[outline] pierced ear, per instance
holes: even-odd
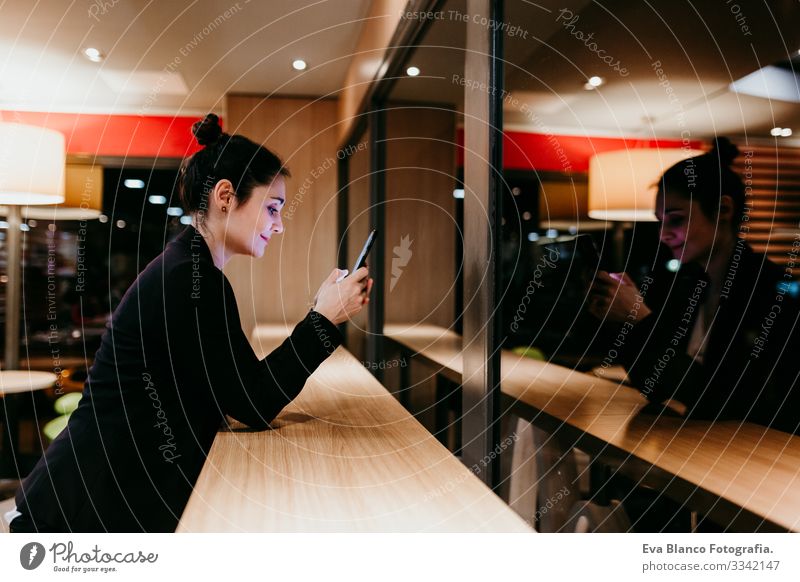
[[[217,182],[214,188],[212,195],[216,201],[218,201],[223,207],[230,208],[235,198],[233,186],[230,180],[224,179]]]

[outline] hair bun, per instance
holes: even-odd
[[[192,127],[192,132],[196,138],[197,142],[202,146],[208,146],[217,142],[222,134],[222,128],[219,123],[219,117],[213,113],[209,113],[203,120],[195,122]]]
[[[713,148],[709,154],[719,159],[721,165],[730,166],[735,158],[740,154],[739,150],[727,137],[718,137],[713,140]]]

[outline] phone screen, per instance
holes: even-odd
[[[377,230],[372,230],[367,239],[357,259],[354,267],[351,273],[353,273],[364,265],[367,257],[374,243],[376,236]]]

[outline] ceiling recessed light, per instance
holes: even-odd
[[[307,62],[301,59],[297,59],[293,61],[292,66],[295,70],[300,71],[305,70],[307,67]]]
[[[145,186],[145,181],[138,179],[124,179],[124,186],[131,189],[143,189]]]
[[[121,219],[116,221],[116,226],[121,229],[124,229],[127,225],[127,224],[125,220],[124,220]]]
[[[182,216],[183,212],[182,208],[178,207],[168,207],[166,213],[170,216]]]
[[[167,200],[165,196],[161,195],[149,195],[148,200],[151,204],[160,205],[166,204]]]
[[[584,85],[584,90],[592,90],[604,84],[605,83],[605,79],[601,77],[597,76],[591,76],[588,80]]]
[[[106,57],[99,49],[92,47],[84,49],[83,53],[86,58],[93,62],[100,62]]]
[[[108,222],[108,216],[104,214],[101,214],[98,218],[99,222],[104,224]]]
[[[408,76],[410,76],[414,77],[419,75],[421,70],[417,67],[413,66],[410,67],[408,67],[406,72]]]
[[[791,128],[775,127],[770,130],[770,135],[774,137],[790,137],[793,133]]]
[[[181,216],[180,223],[184,225],[188,225],[192,224],[192,220],[191,216],[187,215]]]
[[[457,199],[464,199],[465,195],[465,190],[462,188],[458,188],[453,190],[453,197]]]

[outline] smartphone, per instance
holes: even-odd
[[[369,235],[361,251],[351,272],[352,274],[364,265],[367,257],[375,241],[377,232],[376,230],[372,230]]]
[[[601,260],[600,254],[591,236],[587,234],[582,234],[575,237],[575,247],[586,267],[593,273],[598,270]]]
[[[587,234],[581,234],[572,238],[543,245],[558,257],[556,269],[560,272],[559,277],[573,281],[586,289],[590,288],[600,266],[601,256],[591,236]]]
[[[349,272],[345,271],[343,273],[336,281],[338,283],[342,281],[349,274],[354,272],[363,266],[375,240],[377,232],[376,230],[372,230],[367,239],[357,259],[353,270]]]

